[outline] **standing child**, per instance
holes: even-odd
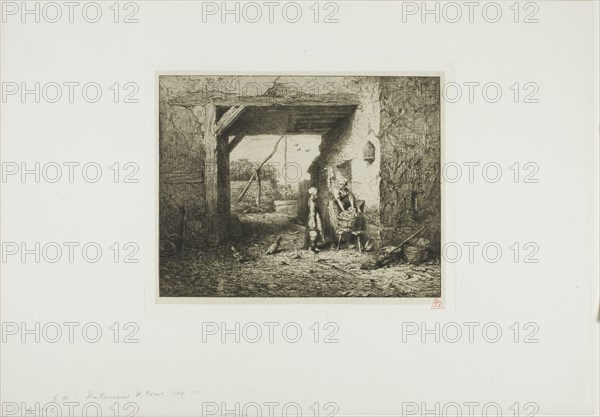
[[[313,252],[318,252],[319,250],[317,244],[323,240],[321,219],[317,199],[318,189],[312,186],[308,191],[309,195],[308,202],[308,208],[309,214],[307,222],[308,241],[309,245],[308,249]]]

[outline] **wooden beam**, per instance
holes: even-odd
[[[239,132],[234,138],[230,140],[227,146],[227,149],[228,153],[231,153],[243,139],[246,135],[246,133],[244,132]]]
[[[232,106],[219,120],[217,124],[217,130],[216,128],[217,135],[220,135],[226,131],[245,111],[246,107],[244,106]]]
[[[224,98],[220,100],[215,100],[215,105],[228,106],[255,106],[260,107],[283,106],[320,106],[324,108],[335,106],[352,106],[357,107],[360,103],[356,95],[350,94],[338,94],[324,95],[311,95],[283,97],[240,97]]]
[[[205,92],[198,92],[175,98],[169,101],[169,105],[188,107],[193,107],[199,105],[205,105],[210,103],[220,106],[280,106],[284,105],[301,106],[323,106],[323,108],[334,106],[358,106],[360,102],[356,94],[297,94],[286,96],[241,96],[234,94],[225,94],[221,92],[214,92],[214,94],[208,94]]]
[[[331,129],[329,128],[324,128],[320,129],[297,129],[293,132],[290,133],[299,134],[313,135],[318,134],[323,135],[328,133]]]

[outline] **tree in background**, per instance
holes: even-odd
[[[245,158],[236,160],[230,162],[230,181],[249,181],[255,172],[255,171],[259,164],[251,162],[248,159]],[[275,186],[277,183],[277,170],[274,166],[267,164],[263,165],[261,169],[261,179],[272,182]]]

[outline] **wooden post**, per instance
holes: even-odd
[[[228,151],[228,139],[226,135],[217,137],[218,145],[218,165],[219,169],[218,174],[218,178],[219,188],[218,192],[219,196],[219,205],[221,224],[221,233],[220,240],[223,240],[229,237],[229,231],[231,211],[231,199],[230,164],[230,155]]]
[[[216,106],[212,104],[204,105],[205,115],[204,131],[205,167],[204,179],[205,187],[207,231],[210,239],[214,243],[222,242],[226,237],[226,226],[228,222],[230,209],[229,204],[229,157],[227,151],[227,143],[217,135]]]
[[[284,181],[284,195],[283,200],[287,200],[288,195],[287,190],[287,163],[288,143],[288,139],[286,135],[284,143],[284,167],[282,173],[283,171]]]

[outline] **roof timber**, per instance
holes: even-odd
[[[247,134],[244,132],[240,132],[228,142],[227,149],[228,153],[231,153],[244,138]]]
[[[169,105],[182,106],[188,108],[203,105],[215,105],[217,121],[216,132],[219,136],[238,136],[238,140],[232,141],[231,150],[242,140],[241,132],[247,136],[271,134],[322,134],[326,133],[338,125],[341,121],[349,118],[356,110],[359,105],[358,97],[354,94],[320,94],[322,95],[294,93],[283,96],[229,96],[222,94],[212,95],[201,92],[186,95],[169,101]]]
[[[283,106],[271,107],[249,106],[241,117],[235,121],[228,130],[228,135],[235,135],[243,131],[247,136],[274,134],[323,134],[337,126],[341,121],[346,120],[355,112],[357,106],[351,105],[333,106],[328,108],[328,112],[323,114],[323,106]]]
[[[322,94],[318,95],[312,94],[291,94],[284,96],[250,96],[228,95],[220,93],[211,95],[204,92],[197,92],[169,100],[169,104],[175,106],[192,107],[201,105],[212,104],[219,106],[233,107],[234,106],[258,106],[262,107],[277,106],[321,106],[325,107],[336,106],[358,106],[359,102],[357,95],[353,94]]]
[[[223,114],[217,123],[217,135],[219,135],[227,130],[244,112],[246,108],[243,106],[233,106]]]

